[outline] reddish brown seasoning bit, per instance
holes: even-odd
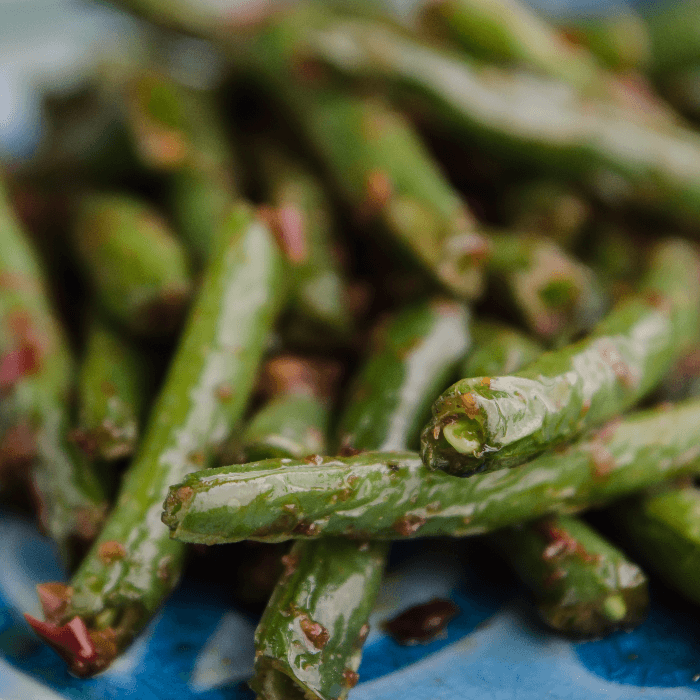
[[[611,348],[606,348],[601,351],[601,356],[604,362],[610,367],[620,383],[625,387],[631,388],[635,385],[634,376],[628,364],[622,359],[618,353]]]
[[[319,84],[324,82],[328,79],[329,73],[327,69],[323,66],[321,62],[307,55],[303,56],[299,55],[291,63],[295,76],[301,81],[312,84]]]
[[[372,170],[367,176],[365,186],[365,200],[361,206],[361,210],[364,215],[370,216],[382,210],[391,198],[393,191],[393,185],[388,175],[384,172],[380,170]]]
[[[323,457],[317,454],[308,455],[304,457],[304,461],[309,464],[320,465],[323,463]]]
[[[596,557],[591,555],[572,537],[564,529],[557,527],[550,519],[545,519],[536,526],[544,538],[550,543],[543,552],[542,557],[545,560],[551,560],[560,557],[571,555],[575,555],[587,562],[591,563],[596,561]]]
[[[393,525],[393,529],[403,536],[409,537],[416,533],[425,523],[426,519],[423,517],[415,515],[407,515],[398,519]]]
[[[10,427],[0,439],[0,472],[4,466],[13,465],[26,465],[36,456],[36,438],[34,432],[26,422],[21,422]]]
[[[318,532],[318,528],[316,524],[312,522],[311,523],[302,521],[296,525],[293,529],[293,533],[311,537],[315,536]]]
[[[344,680],[344,684],[349,688],[353,688],[358,683],[359,679],[359,674],[351,669],[349,668],[344,669],[342,676]]]
[[[281,557],[281,561],[284,568],[282,576],[283,580],[289,579],[295,572],[298,566],[299,562],[299,556],[292,554],[286,554]]]
[[[327,629],[322,625],[310,619],[306,614],[302,613],[300,616],[300,626],[305,635],[317,649],[323,649],[329,640],[330,635]]]
[[[343,445],[340,449],[338,453],[339,457],[352,457],[360,454],[361,450],[354,448],[349,445]]]
[[[618,427],[622,421],[622,418],[619,416],[606,423],[597,433],[597,439],[604,443],[611,439]]]
[[[35,373],[39,368],[40,364],[37,350],[34,346],[24,344],[20,348],[10,351],[0,358],[0,391],[7,390],[13,386],[23,377]]]
[[[122,559],[126,556],[126,549],[122,544],[113,540],[104,542],[99,546],[98,555],[105,564],[109,564]]]
[[[601,442],[596,440],[590,443],[591,466],[594,477],[605,477],[615,468],[615,458],[605,445]]]
[[[649,304],[655,308],[665,313],[670,313],[670,302],[665,296],[658,292],[654,291],[651,291],[646,294],[646,299]]]
[[[229,383],[224,383],[219,385],[216,389],[216,397],[222,402],[227,402],[231,400],[233,396],[233,390]]]
[[[369,634],[370,630],[370,624],[365,623],[360,629],[357,642],[360,646],[364,644]]]
[[[98,448],[98,440],[92,432],[87,431],[77,428],[71,430],[68,437],[73,442],[89,457],[94,457]]]
[[[58,623],[61,619],[71,599],[74,590],[66,584],[58,582],[48,582],[37,586],[37,592],[44,616],[46,621],[52,623]]]
[[[199,467],[204,467],[206,460],[204,453],[195,451],[196,452],[191,452],[188,456],[188,460],[192,463]]]
[[[461,395],[461,401],[464,406],[466,414],[469,418],[476,418],[479,414],[479,409],[478,404],[476,398],[474,394],[469,392]]]
[[[92,541],[99,533],[107,513],[107,504],[102,506],[90,509],[86,508],[76,509],[74,513],[77,526],[77,536],[88,542]]]
[[[560,568],[556,568],[547,576],[543,582],[543,585],[548,588],[550,588],[556,584],[560,580],[566,577],[566,571]]]
[[[443,633],[449,621],[459,614],[460,608],[450,600],[436,598],[429,602],[411,607],[383,625],[388,634],[399,644],[410,646],[429,643]]]
[[[172,573],[171,562],[172,564],[172,557],[168,555],[162,558],[159,562],[157,572],[158,579],[162,581],[166,582],[170,580]]]
[[[293,264],[303,263],[308,257],[309,252],[303,212],[299,208],[292,205],[284,205],[278,209],[275,228],[274,232],[282,249]]]
[[[540,534],[549,544],[543,552],[542,558],[548,560],[560,555],[574,553],[578,546],[576,540],[570,537],[566,531],[556,526],[554,522],[550,519],[544,519],[535,524],[535,527]]]

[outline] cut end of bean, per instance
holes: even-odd
[[[617,622],[623,620],[627,614],[627,608],[623,596],[618,594],[610,596],[604,601],[602,608],[604,615],[613,622]]]
[[[445,438],[454,448],[459,453],[465,455],[472,455],[476,458],[481,449],[481,443],[470,433],[468,428],[459,423],[454,423],[443,427],[443,433]]]

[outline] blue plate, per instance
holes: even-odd
[[[631,633],[619,632],[602,641],[574,643],[543,630],[522,591],[484,569],[482,561],[471,557],[461,542],[435,541],[397,545],[371,621],[372,630],[366,644],[358,685],[351,693],[353,700],[604,700],[687,700],[700,698],[700,621],[690,603],[655,602],[648,620]],[[252,669],[254,631],[257,619],[233,605],[224,580],[217,586],[188,577],[126,655],[96,679],[80,680],[69,676],[62,661],[32,635],[21,613],[40,614],[34,588],[37,583],[64,578],[51,543],[38,534],[31,522],[0,511],[0,699],[5,700],[109,700],[128,697],[143,700],[254,700],[246,684]],[[436,597],[452,599],[462,611],[448,626],[446,637],[423,646],[401,647],[382,632],[380,623],[405,608]]]

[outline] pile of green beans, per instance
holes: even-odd
[[[87,78],[76,114],[56,121],[36,159],[0,172],[0,504],[34,509],[40,530],[55,540],[70,572],[69,583],[46,582],[38,587],[44,620],[26,615],[31,628],[82,678],[102,671],[124,652],[157,612],[186,569],[191,544],[294,541],[263,590],[272,591],[256,632],[253,689],[261,700],[342,700],[354,687],[391,541],[428,537],[479,537],[512,567],[552,632],[588,639],[640,624],[649,607],[648,577],[658,576],[694,604],[700,603],[695,563],[700,560],[700,359],[700,250],[692,238],[700,218],[700,139],[690,98],[661,87],[690,81],[700,57],[698,40],[668,16],[626,17],[626,46],[602,22],[561,29],[516,0],[439,0],[421,10],[411,28],[377,12],[311,3],[226,23],[213,22],[192,7],[158,0],[123,0],[123,7],[151,22],[132,57]],[[206,89],[180,83],[163,47],[174,31],[206,39],[226,68],[225,80]],[[603,534],[585,520],[588,508],[600,509]]]

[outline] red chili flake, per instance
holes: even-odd
[[[411,607],[383,625],[384,628],[393,639],[400,644],[410,646],[429,643],[439,636],[445,629],[449,621],[459,614],[460,608],[450,600],[442,599],[434,599],[427,603]]]
[[[308,615],[302,613],[300,616],[300,626],[305,635],[317,649],[323,649],[329,640],[330,635],[327,629],[319,623],[315,622],[308,617]]]
[[[553,524],[551,520],[544,520],[539,524],[538,528],[541,533],[549,543],[543,552],[542,557],[545,561],[563,555],[575,553],[578,547],[577,541],[570,536],[566,531]]]
[[[610,347],[604,347],[601,352],[601,357],[606,364],[610,367],[620,383],[627,388],[633,387],[635,383],[633,374],[629,366],[614,348]]]
[[[40,365],[36,347],[30,345],[24,344],[20,348],[10,351],[0,358],[0,390],[6,390],[10,388],[24,376],[33,374],[39,369]]]
[[[308,257],[309,252],[303,212],[298,207],[291,205],[284,205],[278,209],[277,224],[275,229],[280,245],[292,263],[297,264],[304,262]]]
[[[304,461],[309,464],[318,465],[323,464],[323,457],[317,454],[308,455],[304,457]]]
[[[98,654],[85,622],[80,617],[75,617],[65,625],[61,626],[48,622],[43,622],[25,613],[25,619],[34,631],[38,635],[48,644],[70,665],[71,669],[80,675],[85,675],[98,658]]]

